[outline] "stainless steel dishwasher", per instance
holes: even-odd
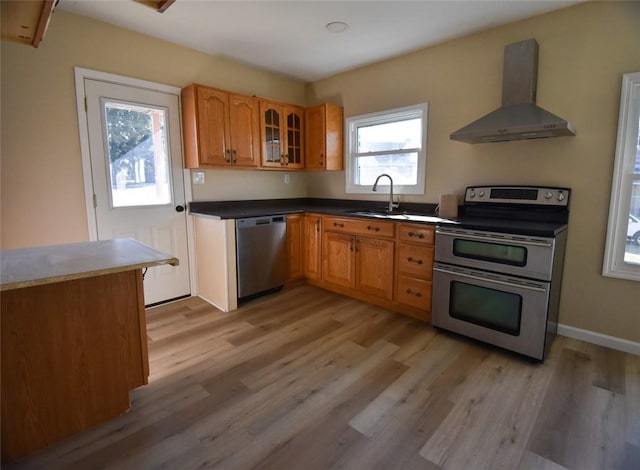
[[[286,218],[282,215],[236,219],[236,246],[238,293],[238,299],[240,300],[281,288],[286,280],[287,270],[286,243]]]

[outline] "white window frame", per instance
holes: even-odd
[[[628,219],[633,183],[640,184],[640,174],[634,172],[634,168],[637,149],[638,129],[640,114],[640,72],[623,75],[614,170],[612,184],[607,235],[603,268],[604,276],[640,281],[640,266],[624,262]]]
[[[417,169],[418,182],[414,185],[403,185],[394,183],[394,194],[425,194],[428,113],[428,102],[415,105],[379,112],[347,118],[345,124],[346,142],[345,189],[346,193],[372,193],[372,185],[359,185],[355,183],[357,156],[362,156],[357,154],[357,129],[361,127],[387,123],[419,117],[422,121],[422,138],[421,149],[404,149],[403,152],[417,152],[418,156]],[[383,183],[387,184],[386,179]]]

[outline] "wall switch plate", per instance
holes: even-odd
[[[285,173],[284,176],[284,182],[285,184],[289,184],[290,182],[290,175],[287,173]]]
[[[192,180],[194,184],[205,184],[205,172],[201,171],[194,171],[192,174]]]

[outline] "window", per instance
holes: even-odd
[[[370,193],[377,177],[384,172],[392,177],[396,194],[424,194],[425,188],[426,165],[427,103],[383,112],[352,117],[346,120],[348,138],[347,142],[346,193]],[[389,178],[382,178],[380,185],[389,185]]]
[[[623,75],[617,144],[609,216],[603,271],[602,275],[640,281],[640,72]]]

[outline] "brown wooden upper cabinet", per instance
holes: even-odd
[[[30,45],[37,48],[43,39],[56,4],[56,0],[32,1],[3,0],[0,2],[1,34],[2,39]]]
[[[305,109],[305,168],[316,170],[343,170],[343,107],[329,103],[325,103]]]
[[[260,116],[259,101],[255,98],[194,84],[183,89],[181,95],[182,103],[185,161],[186,168],[201,168],[227,166],[251,168],[260,165]]]
[[[264,100],[260,102],[262,154],[261,166],[267,168],[292,169],[304,169],[304,164],[303,152],[304,148],[303,139],[304,111],[302,107],[272,102]]]

